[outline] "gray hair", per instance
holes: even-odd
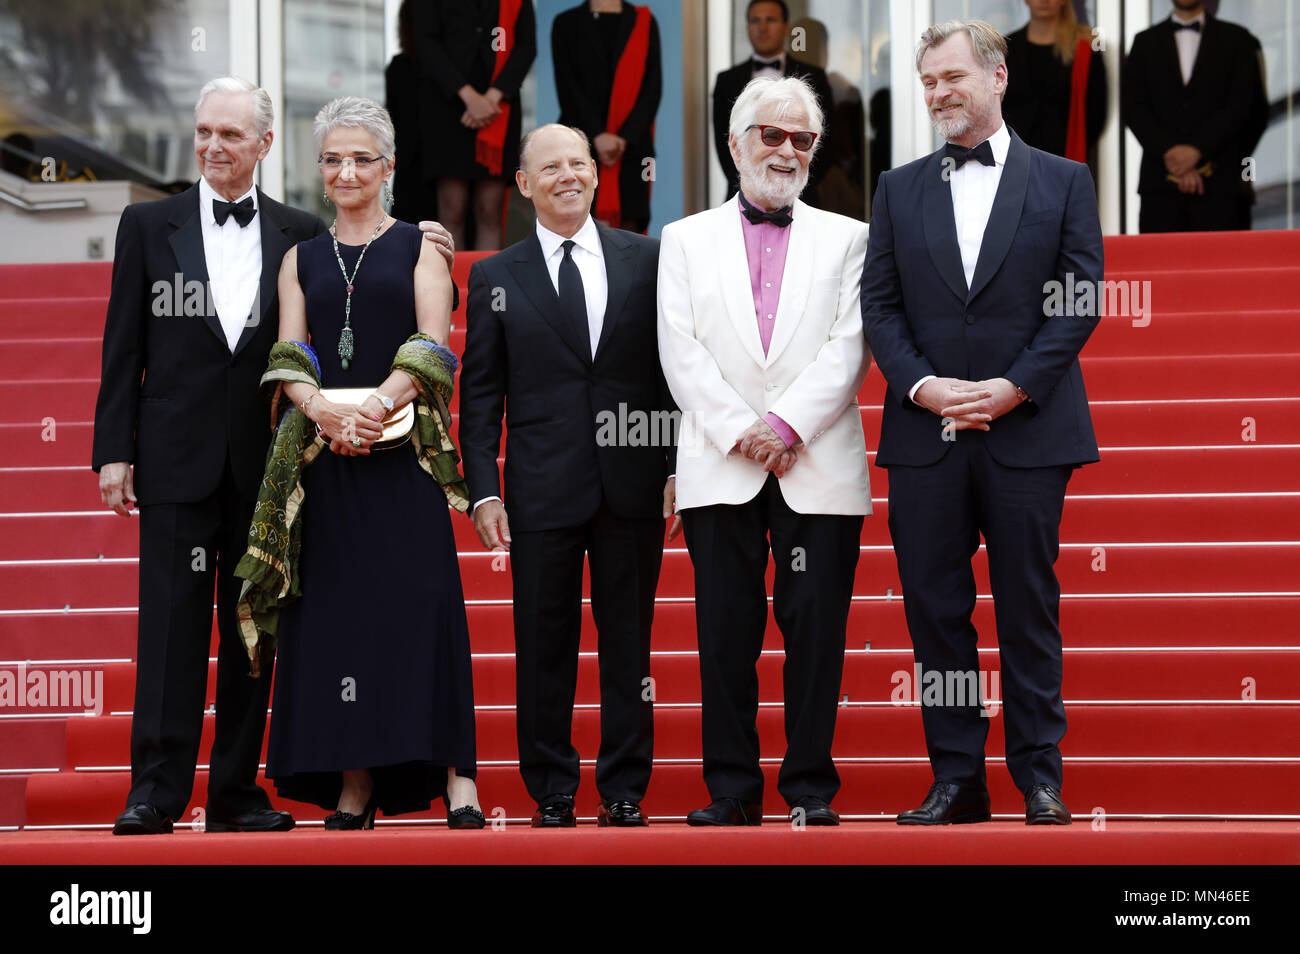
[[[196,116],[205,98],[212,92],[243,93],[252,95],[255,136],[260,140],[272,128],[274,116],[273,104],[267,91],[246,80],[232,76],[223,76],[211,80],[202,87],[195,105]]]
[[[964,31],[969,37],[975,61],[986,71],[992,71],[1000,64],[1005,63],[1007,51],[1006,41],[997,29],[985,21],[976,19],[968,20],[951,19],[934,25],[925,30],[921,36],[916,55],[916,68],[920,74],[922,58],[927,51],[940,45],[950,37]]]
[[[372,135],[382,156],[393,157],[395,150],[395,135],[391,118],[387,110],[375,101],[360,97],[348,96],[334,99],[321,108],[314,120],[315,145],[319,154],[326,134],[341,127],[362,129]]]
[[[589,156],[593,158],[589,137],[584,131],[575,127],[553,123],[542,125],[530,131],[521,138],[519,149],[518,165],[520,170],[527,173],[526,159],[528,147],[534,135],[544,129],[556,127],[566,129],[581,141]]]
[[[748,128],[756,122],[757,115],[764,105],[780,102],[792,103],[802,108],[808,116],[811,131],[819,134],[813,145],[814,155],[822,142],[824,115],[815,91],[807,81],[798,77],[783,77],[761,76],[753,79],[745,86],[733,105],[729,120],[729,132],[740,139]]]

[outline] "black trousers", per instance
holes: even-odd
[[[510,557],[513,579],[513,611],[516,649],[517,733],[521,774],[531,797],[539,803],[551,795],[575,795],[580,781],[579,754],[571,740],[582,614],[583,556],[587,556],[591,580],[591,607],[597,631],[601,711],[601,745],[597,756],[596,787],[604,801],[642,800],[650,778],[653,752],[653,703],[650,688],[650,649],[655,596],[662,559],[664,524],[663,518],[618,518],[602,503],[594,517],[580,525],[552,530],[513,533]]]
[[[1249,200],[1235,194],[1184,195],[1180,194],[1145,194],[1141,196],[1139,214],[1139,232],[1144,233],[1233,230],[1249,230],[1251,226],[1251,211]]]
[[[149,505],[140,507],[140,588],[136,686],[131,738],[132,786],[126,803],[148,802],[178,821],[191,798],[202,729],[215,589],[219,635],[214,742],[211,754],[206,812],[218,820],[271,805],[268,796],[256,783],[274,665],[264,666],[259,679],[250,678],[248,657],[238,631],[235,613],[240,581],[231,574],[245,550],[255,502],[240,496],[228,464],[219,487],[209,498],[195,503]]]
[[[1059,553],[1059,526],[1071,467],[1013,468],[1002,466],[988,452],[983,431],[959,431],[953,445],[938,463],[925,467],[889,466],[889,524],[898,565],[915,660],[924,672],[941,672],[945,685],[959,686],[957,674],[978,673],[977,633],[971,619],[977,598],[971,560],[985,536],[1001,663],[1000,682],[1008,769],[1022,792],[1039,782],[1061,788],[1062,766],[1059,743],[1067,728],[1062,695],[1062,644],[1059,622],[1060,586],[1053,567]],[[982,715],[979,701],[963,691],[929,705],[917,686],[930,762],[936,780],[980,787],[986,784],[984,749],[991,719]]]
[[[831,801],[841,784],[831,754],[842,676],[847,622],[860,546],[863,517],[796,513],[785,503],[776,476],[770,475],[758,494],[746,504],[708,506],[683,510],[684,529],[695,572],[695,595],[702,692],[703,774],[712,799],[730,797],[761,803],[764,786],[756,721],[759,701],[757,670],[767,619],[766,569],[769,549],[776,565],[772,607],[784,641],[783,696],[787,747],[778,778],[778,790],[789,804],[809,794]]]

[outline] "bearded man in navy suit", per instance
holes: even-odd
[[[1060,586],[1054,571],[1066,486],[1074,467],[1099,459],[1077,355],[1097,323],[1096,308],[1056,308],[1052,288],[1097,288],[1103,273],[1103,246],[1093,184],[1086,166],[1026,146],[1002,121],[1000,103],[1007,84],[1005,40],[983,21],[948,21],[924,31],[916,61],[934,127],[949,142],[935,153],[882,175],[876,193],[861,291],[864,332],[888,385],[877,463],[890,470],[889,521],[916,661],[924,670],[944,674],[944,685],[978,685],[977,635],[971,620],[977,596],[971,561],[984,535],[998,630],[1008,769],[1025,798],[1027,824],[1068,824],[1071,817],[1061,797],[1062,763],[1058,744],[1067,729],[1061,691]],[[898,816],[901,824],[944,824],[990,819],[983,750],[989,727],[976,692],[921,707],[934,783],[920,807]]]

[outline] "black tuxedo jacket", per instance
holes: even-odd
[[[729,150],[728,139],[730,116],[735,101],[752,78],[753,70],[750,60],[746,61],[718,74],[713,93],[713,121],[717,154],[728,183],[728,199],[739,190],[738,172]],[[786,53],[784,76],[805,78],[815,91],[823,113],[824,126],[822,136],[809,171],[809,180],[801,198],[816,206],[815,195],[816,187],[826,173],[832,152],[830,121],[834,105],[830,85],[824,70],[816,66],[803,63]]]
[[[1031,398],[992,423],[986,436],[989,452],[1005,467],[1035,467],[1082,464],[1099,458],[1077,355],[1097,323],[1096,313],[1070,317],[1064,307],[1049,318],[1048,283],[1056,281],[1076,290],[1103,277],[1103,245],[1094,188],[1086,166],[1027,146],[1012,131],[1010,147],[981,246],[971,288],[967,287],[957,238],[950,184],[944,177],[943,149],[882,175],[875,196],[861,290],[864,331],[888,385],[877,464],[923,466],[937,462],[949,448],[937,416],[908,399],[908,390],[924,375],[980,380],[1003,376],[1023,388]]]
[[[597,224],[608,278],[608,303],[594,361],[587,331],[564,317],[535,233],[497,254],[476,262],[470,270],[467,310],[467,337],[460,378],[460,447],[472,504],[491,496],[503,496],[512,530],[532,531],[574,526],[591,518],[603,499],[617,517],[662,517],[662,490],[676,456],[645,425],[645,443],[637,443],[634,421],[674,409],[658,360],[656,295],[659,240]],[[505,493],[501,493],[497,462],[503,410],[508,434],[504,467]],[[598,435],[611,414],[614,425]],[[628,439],[610,441],[622,429]],[[620,429],[620,414],[629,424]]]
[[[1214,162],[1215,172],[1204,181],[1207,194],[1237,193],[1242,190],[1243,159],[1252,155],[1267,123],[1268,108],[1262,73],[1259,41],[1243,27],[1207,15],[1190,82],[1183,86],[1173,24],[1167,19],[1136,35],[1125,65],[1122,86],[1125,121],[1143,147],[1138,186],[1139,194],[1177,193],[1177,184],[1167,181],[1163,155],[1172,145],[1183,143],[1199,148],[1205,161]]]
[[[278,338],[277,276],[283,256],[291,246],[325,230],[319,218],[274,201],[258,190],[258,216],[249,226],[261,229],[262,267],[259,297],[232,355],[209,294],[197,184],[180,195],[126,207],[119,222],[103,345],[101,384],[96,408],[92,465],[97,472],[106,462],[127,461],[135,463],[134,486],[139,504],[186,503],[204,499],[218,487],[228,457],[240,492],[253,500],[261,483],[270,435],[269,408],[258,387],[271,347]],[[179,282],[181,309],[176,308]]]

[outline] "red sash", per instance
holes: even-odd
[[[486,167],[493,176],[502,175],[505,142],[509,124],[510,104],[503,100],[499,105],[500,111],[493,121],[478,131],[476,138],[475,157],[477,162]],[[500,45],[496,52],[494,69],[490,86],[496,83],[514,47],[515,31],[522,0],[500,0],[498,26],[502,33],[493,32],[494,41],[500,38]]]
[[[616,134],[630,114],[639,95],[644,77],[649,47],[651,12],[647,6],[635,6],[636,22],[616,68],[610,100],[606,131]],[[621,227],[622,221],[619,181],[623,156],[613,166],[600,168],[600,183],[596,198],[596,218],[613,228]]]
[[[1091,52],[1091,40],[1085,36],[1080,38],[1076,47],[1071,79],[1071,92],[1065,152],[1065,157],[1083,163],[1087,162],[1086,115],[1087,91]]]

